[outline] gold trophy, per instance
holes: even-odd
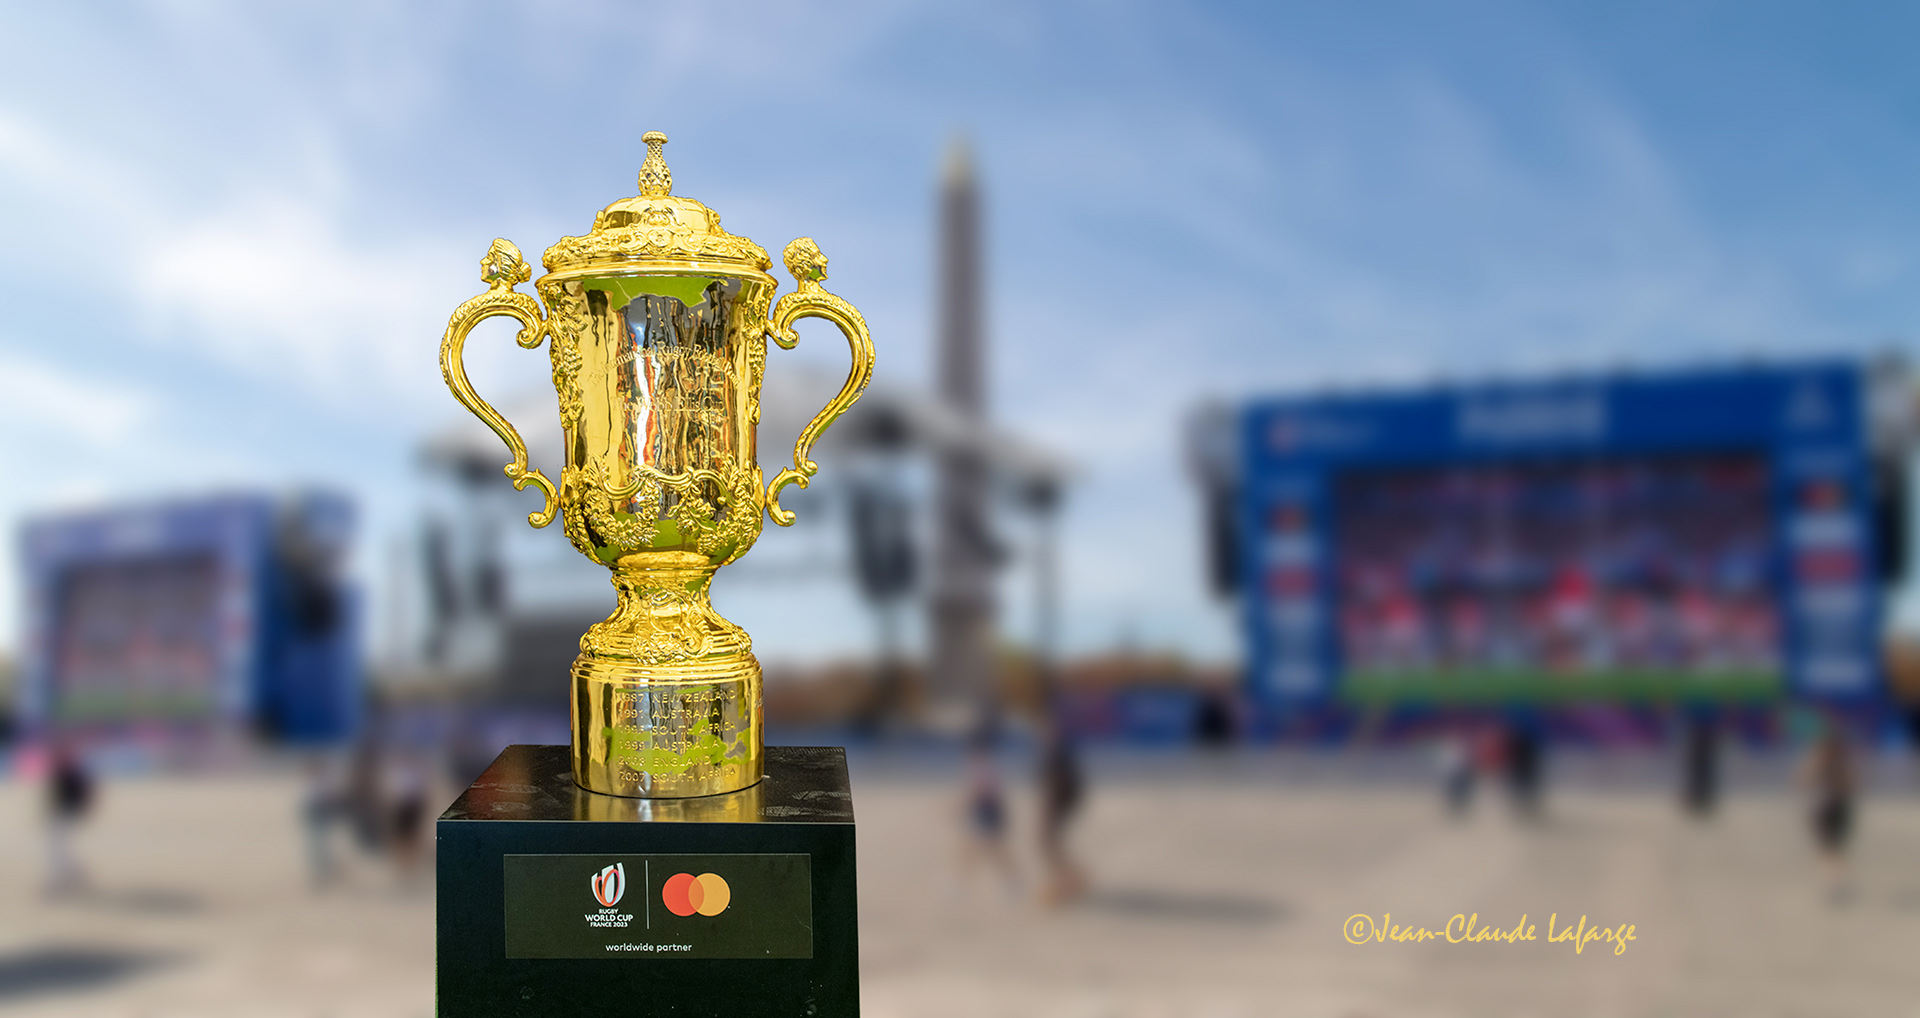
[[[772,303],[777,284],[764,248],[721,229],[719,215],[694,199],[673,195],[660,132],[648,132],[637,196],[616,201],[597,214],[587,235],[562,238],[541,257],[548,272],[534,284],[541,302],[514,289],[532,274],[514,244],[496,239],[481,264],[488,290],[462,304],[450,319],[441,347],[442,372],[455,397],[505,441],[512,458],[503,471],[518,490],[534,484],[546,499],[528,523],[543,528],[561,514],[567,536],[580,552],[610,568],[619,601],[612,615],[587,629],[571,671],[572,766],[575,782],[590,791],[632,797],[689,797],[737,791],[761,780],[763,757],[762,677],[747,633],[711,607],[708,587],[716,570],[745,554],[759,535],[763,511],[782,526],[795,518],[778,501],[787,484],[805,486],[818,469],[808,452],[824,430],[859,398],[872,373],[873,347],[860,312],[822,287],[828,261],[809,237],[788,244],[783,259],[798,288]],[[493,315],[518,319],[520,347],[549,346],[565,451],[559,487],[528,463],[527,449],[515,427],[473,391],[461,352],[470,329]],[[797,342],[794,323],[809,316],[833,322],[849,339],[853,366],[841,390],[799,433],[791,465],[765,484],[755,455],[767,337],[789,349]]]

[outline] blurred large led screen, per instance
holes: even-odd
[[[1555,699],[1570,697],[1764,696],[1778,691],[1783,681],[1780,612],[1770,578],[1774,553],[1767,464],[1756,455],[1692,455],[1348,472],[1336,479],[1334,531],[1339,639],[1347,696],[1360,700]]]
[[[67,723],[113,723],[206,719],[218,708],[217,568],[211,556],[197,555],[75,567],[62,579],[54,638],[53,709],[56,717]]]

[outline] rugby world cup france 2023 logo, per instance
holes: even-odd
[[[593,894],[601,906],[608,908],[616,906],[623,897],[626,887],[624,864],[618,863],[605,867],[591,877],[591,883]]]

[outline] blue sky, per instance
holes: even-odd
[[[432,3],[9,5],[0,20],[0,430],[15,458],[0,500],[0,528],[51,508],[222,487],[331,482],[359,493],[368,509],[367,576],[387,534],[407,524],[413,443],[456,414],[434,363],[446,313],[478,288],[475,263],[495,235],[535,253],[632,189],[646,129],[665,130],[677,187],[768,248],[811,234],[833,260],[834,284],[871,322],[882,377],[911,387],[928,379],[934,178],[949,138],[970,134],[987,191],[994,416],[1069,456],[1078,470],[1067,553],[1070,642],[1082,649],[1131,638],[1218,657],[1232,630],[1200,593],[1194,502],[1179,462],[1177,420],[1197,398],[1302,387],[1799,353],[1909,349],[1920,317],[1920,80],[1908,52],[1920,15],[1888,5],[1629,4],[1243,5],[977,3],[940,7],[879,1],[838,4]],[[824,618],[785,628],[743,617],[770,654],[864,638],[864,625]],[[476,383],[504,394],[538,384],[543,359],[499,343],[474,353]],[[0,553],[0,645],[15,639],[12,548]]]

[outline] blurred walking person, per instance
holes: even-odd
[[[1046,882],[1042,889],[1042,902],[1049,905],[1065,904],[1085,891],[1086,880],[1083,872],[1070,856],[1066,843],[1069,823],[1078,810],[1084,795],[1083,777],[1072,742],[1057,714],[1050,711],[1042,726],[1038,776],[1040,807],[1039,837],[1043,864],[1046,869]]]
[[[1837,718],[1829,717],[1803,761],[1800,779],[1811,794],[1810,820],[1821,859],[1822,880],[1829,898],[1835,904],[1844,904],[1851,892],[1846,855],[1854,824],[1857,776],[1842,727]]]
[[[969,738],[965,796],[963,805],[965,834],[960,860],[960,875],[963,880],[970,878],[973,870],[983,862],[997,873],[1009,894],[1018,891],[1019,878],[1007,842],[1007,810],[1003,785],[995,760],[997,741],[995,725],[981,724]]]
[[[1542,767],[1543,748],[1541,736],[1530,719],[1515,719],[1507,728],[1503,755],[1511,799],[1516,810],[1523,819],[1536,819],[1540,814],[1543,782]]]
[[[1441,734],[1436,747],[1436,764],[1442,780],[1443,798],[1448,815],[1456,819],[1465,815],[1473,797],[1476,775],[1475,760],[1466,735],[1458,730],[1451,730]]]
[[[1683,756],[1682,802],[1687,812],[1696,817],[1704,819],[1712,814],[1717,804],[1719,789],[1719,729],[1710,715],[1700,714],[1687,719]]]
[[[1490,786],[1497,781],[1506,768],[1507,747],[1504,731],[1496,724],[1483,722],[1471,731],[1469,745],[1472,769],[1477,780],[1483,777]]]
[[[391,823],[387,812],[384,777],[386,758],[377,721],[369,724],[349,752],[343,784],[340,810],[362,851],[373,856],[386,848],[390,841]]]
[[[337,874],[338,868],[333,849],[333,830],[347,813],[347,799],[339,767],[327,753],[316,753],[308,760],[306,785],[301,803],[301,819],[305,837],[310,878],[315,889],[330,885]]]
[[[403,878],[410,877],[419,867],[425,857],[424,846],[426,803],[430,781],[425,762],[417,751],[406,751],[394,755],[387,777],[388,786],[384,804],[391,824],[388,830],[388,842],[395,866]]]
[[[74,846],[75,832],[91,810],[95,796],[94,781],[79,752],[66,739],[57,739],[53,745],[47,775],[48,844],[50,875],[48,888],[51,893],[68,893],[79,889],[85,884],[85,876]]]

